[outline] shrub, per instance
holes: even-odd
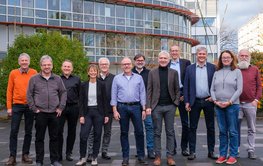
[[[79,76],[83,79],[86,79],[86,67],[88,63],[88,59],[86,58],[82,44],[78,41],[69,39],[67,37],[63,37],[60,33],[56,32],[52,32],[50,33],[38,33],[30,36],[26,36],[22,34],[18,36],[15,40],[13,45],[8,50],[7,56],[3,60],[2,64],[0,66],[0,86],[1,84],[0,93],[0,105],[5,105],[6,101],[6,91],[8,79],[9,74],[11,70],[19,67],[18,62],[18,56],[24,52],[29,54],[31,59],[30,67],[40,71],[39,61],[42,55],[48,55],[52,57],[53,61],[53,72],[59,75],[61,74],[61,65],[64,60],[68,59],[72,61],[74,65],[74,74]]]

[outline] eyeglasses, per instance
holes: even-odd
[[[130,63],[126,63],[122,64],[124,66],[128,66],[132,64]]]
[[[230,57],[222,57],[223,60],[229,60],[233,58]]]

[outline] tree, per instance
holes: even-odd
[[[53,72],[60,75],[61,71],[61,65],[64,60],[68,59],[72,61],[74,65],[74,73],[84,79],[86,78],[86,67],[88,63],[88,59],[86,58],[82,44],[76,40],[72,40],[62,36],[59,32],[52,32],[50,33],[39,33],[31,36],[19,35],[15,40],[13,45],[8,50],[8,54],[3,60],[2,65],[0,65],[0,82],[1,86],[0,93],[0,105],[5,105],[6,101],[6,91],[9,74],[11,70],[19,67],[18,62],[18,56],[24,52],[29,54],[31,58],[31,62],[30,67],[40,71],[39,61],[42,55],[50,55],[53,60]]]
[[[226,50],[230,50],[236,53],[237,53],[238,47],[237,49],[238,45],[237,32],[235,30],[225,26],[221,26],[220,31],[220,49],[221,51]]]

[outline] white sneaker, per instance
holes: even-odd
[[[91,164],[93,166],[97,166],[98,165],[97,158],[93,158]]]
[[[82,166],[86,165],[86,158],[82,158],[74,165],[77,166]]]

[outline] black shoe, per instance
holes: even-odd
[[[184,150],[180,153],[184,156],[189,156],[190,155],[187,149]]]
[[[213,153],[215,152],[209,152],[208,154],[208,158],[215,160],[219,159],[218,158],[218,156]]]
[[[248,153],[248,158],[254,160],[257,158],[254,152],[250,151]]]
[[[138,160],[139,164],[146,165],[148,165],[148,162],[143,158],[138,158]]]
[[[155,159],[155,155],[153,151],[148,151],[148,158],[151,159]]]
[[[122,164],[122,166],[128,166],[129,164],[129,159],[123,159]]]
[[[190,153],[187,159],[190,160],[194,160],[196,157],[195,153]]]
[[[86,160],[86,162],[90,162],[88,163],[92,162],[92,154],[89,154]]]
[[[112,157],[108,156],[106,152],[102,152],[102,158],[106,160],[110,160],[111,158]]]
[[[66,156],[66,160],[69,161],[73,161],[73,158],[71,154],[67,154]]]

